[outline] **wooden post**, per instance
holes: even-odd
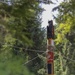
[[[53,39],[54,35],[54,29],[52,20],[48,22],[49,24],[49,26],[47,26],[47,69],[48,75],[54,75],[54,43]],[[51,25],[50,26],[50,24],[51,24]]]

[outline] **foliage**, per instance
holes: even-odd
[[[68,75],[68,74],[72,75],[70,74],[74,75],[75,74],[74,71],[75,67],[74,69],[75,65],[74,67],[75,64],[74,59],[75,61],[74,57],[74,53],[75,51],[74,47],[75,45],[74,41],[75,37],[74,39],[75,32],[74,34],[75,30],[74,26],[75,28],[74,22],[75,24],[75,14],[74,16],[75,12],[75,9],[74,4],[75,6],[74,0],[67,0],[69,1],[66,0],[60,4],[56,9],[58,9],[59,13],[56,19],[57,24],[56,29],[56,34],[57,38],[55,39],[57,50],[56,48],[55,55],[55,59],[56,57],[55,62],[55,74],[58,75],[58,74],[63,75]]]
[[[25,65],[23,64],[30,60],[39,55],[35,52],[30,51],[26,51],[29,49],[33,50],[34,49],[38,49],[45,50],[44,44],[45,45],[43,41],[44,41],[44,35],[45,29],[43,28],[41,28],[41,20],[40,16],[43,10],[39,5],[39,3],[34,0],[30,1],[32,0],[15,0],[15,2],[11,3],[10,1],[10,4],[0,3],[0,24],[1,28],[0,28],[1,33],[0,36],[1,34],[0,41],[1,41],[0,44],[0,74],[3,75],[31,75],[29,74],[34,75],[34,74],[38,75],[38,72],[37,71],[41,68],[39,67],[44,67],[39,65],[41,64],[39,64],[42,60],[39,59],[41,58],[38,58],[35,60]],[[40,46],[43,45],[42,47]],[[35,66],[34,64],[35,61]]]
[[[25,74],[27,75],[32,74],[30,75],[35,75],[33,73],[29,72],[30,71],[26,68],[27,67],[23,65],[24,60],[25,59],[19,56],[15,56],[15,57],[9,60],[4,61],[0,61],[0,74],[3,75],[11,75],[9,74],[14,75],[25,75]]]

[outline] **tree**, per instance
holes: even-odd
[[[75,32],[74,34],[75,29],[74,26],[75,28],[74,21],[75,23],[74,19],[75,21],[75,14],[74,16],[75,12],[74,4],[75,6],[74,0],[67,0],[69,1],[65,0],[65,2],[63,2],[57,7],[54,9],[58,8],[59,14],[56,19],[57,24],[56,29],[56,35],[57,37],[55,41],[56,41],[56,46],[58,50],[56,52],[55,58],[56,56],[55,65],[56,65],[55,68],[55,73],[57,74],[64,75],[62,74],[66,75],[70,74],[74,75],[74,71],[73,68],[74,70],[74,65],[75,63],[73,62],[74,58],[73,59],[74,55],[74,50],[75,52],[74,45],[75,47],[74,40],[74,36]]]
[[[39,58],[37,58],[37,59],[25,65],[24,67],[24,63],[32,59],[36,56],[37,56],[39,55],[35,52],[27,51],[26,50],[30,49],[34,50],[32,49],[38,49],[36,50],[42,49],[40,50],[44,49],[44,43],[43,44],[44,39],[44,35],[45,29],[41,28],[41,18],[39,17],[43,10],[39,5],[39,3],[34,0],[30,1],[29,0],[25,0],[21,1],[22,0],[16,0],[16,2],[10,3],[10,5],[8,4],[0,3],[0,9],[3,11],[0,11],[1,20],[0,21],[1,27],[4,27],[4,31],[2,31],[1,36],[1,40],[4,40],[2,41],[1,41],[0,56],[0,64],[2,64],[1,69],[0,67],[1,71],[1,72],[3,75],[8,74],[6,75],[12,74],[10,75],[15,75],[19,74],[18,75],[22,74],[23,75],[25,74],[28,75],[32,72],[29,71],[32,71],[36,74],[38,74],[37,70],[38,71],[40,67],[44,67],[42,66],[44,65],[40,66],[41,59]],[[32,68],[35,68],[35,70],[34,71],[30,69]],[[28,67],[27,71],[29,72],[26,74],[26,69]],[[27,65],[31,66],[31,68],[30,68],[30,67],[27,66],[26,65]],[[5,30],[5,34],[4,36],[4,32]],[[34,64],[35,61],[35,66]],[[16,66],[13,65],[15,64]],[[42,44],[43,46],[41,46]],[[26,67],[25,69],[25,66],[26,66]],[[38,65],[38,69],[37,67]],[[31,74],[33,75],[33,73]],[[5,38],[2,38],[3,37]]]

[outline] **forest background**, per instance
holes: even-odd
[[[0,3],[0,75],[47,75],[46,69],[47,71],[46,64],[46,53],[45,55],[46,47],[46,29],[41,27],[42,20],[41,15],[44,10],[39,4],[41,3],[35,0],[8,0],[12,2],[5,4],[7,3]],[[56,18],[54,15],[55,21],[56,19],[55,32],[55,47],[54,56],[55,54],[54,63],[54,71],[55,75],[75,75],[75,55],[75,0],[64,0],[62,3],[53,9],[53,11],[58,10],[58,14]],[[45,1],[45,4],[54,4],[52,1],[50,1],[47,3]]]

